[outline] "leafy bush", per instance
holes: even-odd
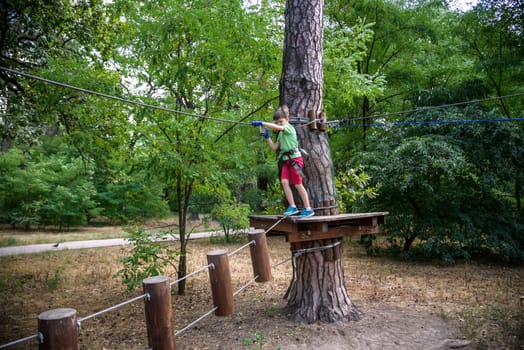
[[[335,178],[335,182],[339,199],[339,204],[342,212],[353,212],[353,209],[358,209],[358,203],[362,201],[365,198],[375,198],[377,195],[377,188],[369,186],[369,175],[363,171],[363,167],[360,166],[356,169],[347,166],[345,170],[337,174]]]
[[[15,226],[22,226],[27,228],[31,225],[51,225],[59,227],[78,225],[86,223],[88,214],[94,215],[98,212],[96,203],[93,199],[96,191],[91,181],[92,172],[89,167],[84,164],[81,158],[72,158],[65,154],[59,153],[44,156],[36,152],[31,155],[23,155],[18,149],[11,149],[10,151],[1,155],[0,170],[0,220]]]
[[[123,284],[127,286],[127,291],[131,291],[142,285],[143,280],[149,277],[155,276],[164,275],[167,267],[170,266],[176,270],[177,259],[180,251],[170,248],[168,243],[162,242],[168,235],[153,235],[147,232],[141,227],[126,230],[129,234],[129,241],[132,243],[133,247],[129,256],[124,257],[120,260],[124,267],[113,276],[122,278]]]
[[[218,221],[222,228],[225,234],[226,242],[230,242],[230,236],[232,232],[245,229],[249,227],[249,221],[248,216],[250,212],[249,205],[245,204],[231,204],[225,203],[217,206],[213,209],[212,214],[214,218]]]
[[[139,221],[146,218],[155,217],[161,217],[168,214],[169,210],[167,202],[162,198],[163,194],[161,185],[152,180],[148,181],[137,176],[136,178],[130,179],[123,179],[119,182],[102,185],[96,197],[101,209],[101,215],[106,217],[113,222],[124,223],[132,221]]]

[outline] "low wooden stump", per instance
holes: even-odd
[[[42,336],[42,341],[39,345],[39,350],[74,350],[78,349],[78,337],[77,314],[76,309],[66,308],[60,308],[44,311],[38,317],[38,328],[39,332]]]

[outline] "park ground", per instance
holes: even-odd
[[[269,236],[268,242],[273,268],[271,282],[251,284],[235,296],[235,314],[221,318],[212,314],[177,336],[177,349],[291,349],[452,349],[524,349],[524,267],[513,267],[487,262],[457,262],[450,266],[437,261],[405,261],[383,256],[368,256],[358,242],[351,240],[344,241],[344,265],[346,285],[352,300],[363,314],[362,320],[356,322],[325,324],[296,324],[289,321],[285,314],[286,301],[282,298],[286,291],[291,277],[289,245],[282,236]],[[123,302],[141,294],[141,289],[128,293],[119,279],[112,276],[123,267],[119,260],[130,252],[131,245],[103,248],[60,251],[0,258],[0,344],[36,334],[37,315],[49,309],[67,307],[76,309],[80,319]],[[82,322],[79,335],[79,349],[148,349],[143,303],[139,300]],[[186,295],[176,296],[176,284],[173,287],[174,328],[178,331],[213,308],[207,272],[202,272],[188,279]],[[228,244],[207,238],[189,242],[189,273],[207,265],[207,252],[222,248],[234,251],[247,241]],[[249,249],[244,249],[230,257],[233,291],[237,291],[253,278]],[[27,342],[12,349],[35,349],[35,342]],[[170,278],[175,281],[174,271],[167,271]]]

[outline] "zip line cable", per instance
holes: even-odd
[[[331,126],[335,129],[344,128],[369,127],[385,127],[394,126],[417,125],[432,125],[453,124],[462,123],[460,124],[473,123],[481,123],[504,122],[515,122],[524,121],[524,118],[494,118],[492,119],[466,119],[462,120],[458,119],[454,120],[432,121],[422,121],[400,122],[373,123],[363,124],[347,124],[346,122],[342,122],[343,126],[337,125],[338,121],[327,122],[327,124]]]
[[[74,90],[93,95],[110,99],[115,100],[145,108],[150,108],[159,110],[198,118],[230,123],[250,125],[250,123],[233,121],[225,119],[211,117],[203,115],[185,112],[161,106],[153,105],[124,98],[94,91],[82,88],[68,84],[44,78],[23,72],[0,66],[0,69],[11,73],[50,84]]]
[[[414,109],[394,112],[389,112],[376,114],[364,117],[358,117],[343,119],[348,121],[359,120],[363,120],[389,116],[403,114],[425,111],[446,108],[464,105],[473,104],[492,101],[496,100],[500,100],[510,98],[524,96],[524,93],[515,93],[517,94],[506,95],[504,96],[490,97],[483,99],[473,100],[469,101],[446,104],[435,106],[427,106]]]
[[[184,115],[197,118],[205,119],[237,125],[251,125],[250,123],[241,121],[235,121],[186,112],[169,108],[131,100],[129,99],[90,90],[64,83],[44,78],[9,68],[0,66],[0,70],[50,84],[109,99],[135,105],[141,107],[155,109],[167,112]],[[484,99],[433,106],[423,107],[415,109],[377,114],[371,116],[363,117],[349,118],[341,120],[336,120],[327,122],[327,126],[346,124],[350,121],[355,120],[364,120],[368,119],[430,110],[446,108],[456,106],[497,100],[515,97],[524,96],[524,92],[515,94],[497,97],[492,97]],[[359,127],[388,126],[409,125],[432,124],[468,123],[491,122],[522,121],[524,118],[495,118],[497,119],[470,120],[431,121],[411,122],[370,123],[368,124],[348,125],[348,127]],[[304,125],[298,127],[305,127],[315,121],[310,121]]]

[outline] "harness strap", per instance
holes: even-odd
[[[281,154],[283,155],[279,157],[278,163],[279,173],[279,177],[281,177],[282,170],[285,160],[282,159],[284,155],[287,156],[291,164],[297,172],[303,179],[305,176],[302,170],[302,167],[290,156],[293,154],[297,151],[299,151],[299,149],[293,149]]]

